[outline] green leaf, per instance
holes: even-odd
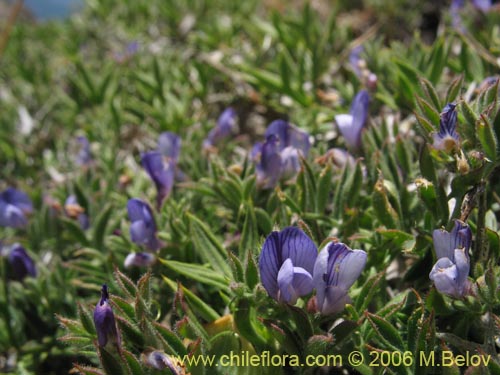
[[[446,103],[450,103],[455,102],[461,91],[463,84],[464,75],[460,74],[459,76],[454,79],[448,88],[446,96]]]
[[[445,39],[441,37],[436,40],[433,45],[432,51],[429,57],[428,62],[428,76],[430,80],[433,84],[437,84],[441,76],[443,70],[445,66],[448,53],[448,49],[445,45]]]
[[[251,202],[247,202],[245,206],[246,208],[245,220],[244,223],[239,246],[239,253],[240,259],[246,259],[246,255],[248,251],[254,249],[257,245],[258,239],[257,224],[255,212],[253,208],[253,204]]]
[[[238,330],[241,334],[244,337],[254,345],[257,351],[262,350],[268,346],[268,341],[270,337],[264,325],[263,325],[258,321],[254,305],[250,299],[246,298],[242,298],[237,301],[234,316],[234,320]]]
[[[247,255],[246,264],[246,270],[245,274],[246,282],[249,288],[252,289],[257,285],[260,280],[257,265],[251,252],[250,251]]]
[[[398,215],[396,211],[392,206],[388,198],[386,188],[384,187],[383,180],[379,179],[375,185],[372,195],[372,202],[373,206],[376,216],[380,222],[388,228],[395,228],[399,227],[399,220]]]
[[[138,290],[134,282],[124,274],[117,268],[115,268],[114,275],[115,275],[115,279],[119,287],[120,287],[124,294],[126,294],[129,298],[134,299],[137,294],[138,294]]]
[[[317,204],[317,213],[324,213],[332,190],[332,179],[333,175],[332,166],[329,162],[321,172],[318,181],[317,196],[316,200]]]
[[[93,244],[97,249],[101,249],[103,245],[105,232],[106,232],[106,228],[110,217],[113,211],[112,210],[113,207],[111,205],[107,205],[99,215],[96,220],[96,223],[94,227]]]
[[[142,375],[144,372],[140,363],[136,357],[133,354],[126,350],[122,350],[122,355],[125,359],[129,370],[131,375]]]
[[[122,333],[124,342],[127,342],[127,345],[138,347],[143,347],[145,342],[144,334],[140,328],[136,325],[130,321],[119,316],[116,316],[116,321],[120,331]]]
[[[439,97],[432,83],[430,82],[425,78],[421,77],[420,79],[420,83],[424,91],[433,104],[434,108],[435,109],[439,112],[443,106],[442,105],[439,99]]]
[[[491,125],[488,120],[485,116],[481,116],[481,120],[476,123],[477,136],[487,157],[493,162],[497,160],[497,150],[498,142],[495,135]]]
[[[422,98],[418,96],[417,95],[416,100],[417,104],[422,112],[428,120],[430,124],[433,124],[431,129],[429,129],[429,133],[436,130],[438,128],[440,120],[440,109],[438,109],[432,106],[429,102]]]
[[[269,214],[263,209],[259,207],[255,207],[254,210],[255,215],[258,226],[260,228],[261,232],[266,234],[271,233],[271,232],[273,228],[273,223],[271,219]]]
[[[100,346],[98,351],[99,355],[99,359],[104,370],[107,375],[120,375],[125,374],[119,362],[116,357],[115,357],[105,349]]]
[[[59,219],[65,229],[70,233],[71,237],[73,237],[76,243],[77,242],[81,244],[81,245],[85,247],[90,245],[90,243],[86,236],[86,234],[84,230],[80,227],[79,223],[75,220],[64,217],[60,217]]]
[[[226,252],[223,247],[209,228],[197,218],[193,215],[187,214],[189,220],[191,237],[198,255],[205,261],[209,263],[212,269],[228,277],[231,277],[231,270],[226,259]]]
[[[190,279],[200,282],[204,284],[213,286],[220,290],[227,291],[229,280],[226,276],[222,275],[218,272],[211,269],[206,266],[193,263],[187,263],[178,261],[159,259],[169,269]]]
[[[473,110],[466,101],[461,101],[460,104],[461,111],[466,121],[463,125],[461,122],[458,122],[458,128],[463,140],[465,139],[473,145],[475,145],[477,137],[476,134],[476,123],[479,117]]]
[[[175,292],[181,287],[186,300],[190,306],[192,310],[199,314],[202,318],[208,322],[211,322],[221,317],[215,310],[188,289],[184,287],[181,283],[176,283],[165,276],[162,276],[163,279],[168,286]]]
[[[380,289],[379,284],[383,280],[384,272],[381,272],[372,276],[366,281],[356,299],[355,308],[358,313],[363,312],[367,308],[376,292]]]
[[[381,317],[367,312],[366,316],[372,327],[378,336],[387,346],[390,349],[403,352],[405,350],[405,346],[401,337],[398,330],[391,324],[385,319]]]
[[[181,339],[172,331],[168,328],[161,324],[157,322],[153,322],[155,330],[156,330],[158,335],[167,347],[164,349],[170,353],[172,353],[181,356],[186,355],[187,351]]]
[[[95,327],[92,316],[89,310],[80,303],[77,304],[78,314],[79,318],[82,325],[88,333],[94,335],[96,331],[95,332]]]

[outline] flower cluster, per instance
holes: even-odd
[[[280,302],[291,304],[295,304],[298,298],[307,295],[316,289],[316,305],[319,312],[326,315],[341,311],[349,300],[347,293],[361,273],[366,263],[367,253],[361,250],[351,250],[344,243],[329,242],[318,255],[317,248],[311,239],[302,231],[295,227],[288,227],[279,232],[272,232],[266,239],[263,245],[259,261],[259,266],[262,284],[270,296]]]

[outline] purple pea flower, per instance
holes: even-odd
[[[325,315],[332,314],[343,310],[345,305],[350,300],[347,293],[349,289],[360,275],[365,266],[367,259],[367,254],[362,250],[352,250],[343,243],[339,243],[329,242],[323,249],[318,256],[314,266],[313,279],[313,283],[316,290],[316,303],[318,311]]]
[[[339,130],[348,146],[353,149],[359,149],[361,146],[361,136],[362,130],[366,122],[368,115],[368,111],[370,98],[368,92],[365,90],[361,90],[355,97],[352,102],[349,114],[341,114],[335,116],[335,122],[337,123]]]
[[[203,149],[209,149],[215,147],[219,142],[228,137],[236,131],[236,126],[237,114],[235,110],[231,107],[224,110],[218,119],[216,127],[211,130],[206,138],[203,143]]]
[[[265,142],[256,144],[252,150],[251,157],[256,163],[256,171],[257,185],[265,189],[273,188],[278,182],[281,176],[282,161],[278,145],[278,139],[275,135],[270,135]]]
[[[83,230],[87,230],[90,226],[89,217],[85,213],[85,209],[81,206],[79,204],[75,195],[70,195],[66,200],[64,206],[64,210],[67,216],[74,219],[78,220],[80,226]]]
[[[164,201],[170,194],[173,187],[175,176],[175,163],[171,160],[165,159],[161,153],[157,151],[143,153],[141,160],[142,165],[153,181],[157,190],[157,209],[160,209]]]
[[[147,354],[145,354],[143,358],[144,362],[149,366],[157,370],[162,370],[168,367],[171,374],[176,375],[181,375],[180,369],[174,364],[174,359],[162,351],[155,350]]]
[[[354,72],[358,78],[362,78],[362,73],[361,68],[364,68],[365,63],[361,56],[362,51],[363,53],[363,49],[362,45],[358,45],[351,50],[349,57],[349,63],[351,68]]]
[[[472,3],[475,8],[483,12],[485,12],[489,11],[492,6],[492,1],[490,0],[472,0]]]
[[[27,219],[26,215],[32,213],[33,209],[33,206],[31,201],[27,194],[19,190],[12,188],[8,188],[0,194],[0,226],[18,228],[24,228],[27,224]]]
[[[470,267],[470,261],[468,253],[471,244],[472,236],[472,232],[467,224],[457,220],[451,233],[441,229],[433,231],[433,241],[436,254],[438,260],[432,269],[429,276],[434,283],[439,292],[458,298],[462,297],[468,292],[470,285],[468,278]]]
[[[172,132],[164,132],[159,135],[158,141],[158,151],[165,157],[172,160],[177,163],[180,154],[181,142],[181,138],[176,134]]]
[[[302,231],[298,228],[294,227],[288,227],[279,232],[275,231],[267,237],[263,245],[259,260],[259,267],[262,284],[270,296],[276,300],[283,303],[293,304],[297,301],[298,297],[309,294],[313,290],[312,274],[317,255],[317,248],[311,239]]]
[[[132,223],[130,229],[131,240],[138,245],[142,245],[153,251],[158,250],[163,245],[161,241],[158,240],[156,223],[151,209],[149,205],[141,200],[134,198],[129,200],[127,204],[128,216]]]
[[[34,261],[32,259],[27,252],[24,247],[19,244],[15,244],[11,246],[9,253],[8,251],[7,259],[9,266],[9,277],[14,280],[21,281],[27,276],[36,277],[37,273]]]
[[[443,150],[447,152],[450,152],[456,148],[457,148],[459,141],[459,137],[456,131],[457,118],[456,105],[452,103],[448,103],[444,108],[440,116],[440,127],[438,132],[433,135],[434,140],[433,147],[438,150]]]
[[[266,138],[271,135],[275,135],[279,141],[279,150],[282,151],[288,147],[292,147],[299,150],[303,153],[304,157],[306,157],[310,149],[309,134],[296,126],[284,120],[275,120],[270,124],[266,130],[265,134]]]
[[[98,340],[99,347],[105,347],[109,343],[115,344],[118,349],[121,345],[121,340],[112,309],[109,303],[109,295],[107,285],[103,284],[101,291],[101,297],[95,308],[93,316]]]
[[[150,253],[141,252],[139,253],[130,253],[126,258],[124,262],[124,268],[139,267],[148,267],[154,264],[156,260],[155,256],[154,255]]]
[[[82,166],[87,166],[91,164],[93,159],[92,160],[92,156],[90,148],[90,144],[88,140],[85,136],[80,136],[76,138],[79,145],[79,150],[76,156],[76,163]]]
[[[266,139],[265,143],[257,143],[253,148],[251,154],[251,158],[256,163],[257,185],[265,189],[272,188],[277,184],[279,180],[287,180],[293,178],[300,170],[300,157],[306,157],[310,149],[309,134],[286,121],[282,120],[276,120],[270,124],[265,133]]]

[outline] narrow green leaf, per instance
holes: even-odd
[[[214,270],[219,272],[228,277],[231,277],[231,270],[226,259],[226,252],[223,247],[209,228],[197,218],[193,215],[187,214],[190,225],[190,233],[198,255],[205,261],[209,263]]]
[[[171,288],[173,292],[177,292],[178,288],[182,288],[182,290],[188,304],[190,305],[191,309],[201,316],[205,320],[208,322],[211,322],[220,318],[220,315],[211,307],[188,289],[184,287],[181,283],[176,283],[165,276],[161,276],[167,285]]]
[[[440,120],[440,109],[438,109],[433,106],[427,101],[421,97],[417,96],[416,98],[416,102],[419,107],[428,120],[430,124],[434,124],[432,130],[429,132],[435,131],[438,129]]]
[[[423,90],[432,103],[435,110],[436,108],[438,112],[439,112],[443,106],[439,99],[439,97],[432,83],[427,80],[426,78],[422,77],[420,79],[420,83],[423,89]],[[435,84],[437,82],[431,79]]]
[[[446,96],[446,103],[450,103],[455,102],[461,91],[463,84],[464,75],[460,74],[459,76],[454,79],[448,88]]]
[[[177,261],[160,259],[161,263],[171,270],[188,278],[205,284],[213,286],[221,290],[227,290],[229,284],[229,280],[225,276],[220,274],[220,272],[215,271],[205,266],[193,263],[188,263]]]
[[[142,375],[145,373],[144,372],[140,363],[138,359],[130,352],[126,350],[122,350],[122,355],[125,359],[131,375]]]
[[[273,223],[267,211],[259,207],[254,207],[254,211],[258,226],[261,232],[267,234],[271,233],[273,227]]]
[[[486,155],[493,162],[497,160],[497,152],[498,142],[494,133],[491,125],[486,117],[487,116],[481,116],[481,120],[477,122],[476,127],[477,132],[477,136]]]
[[[168,345],[164,349],[171,353],[181,356],[187,354],[187,351],[181,339],[172,331],[168,328],[157,322],[153,322],[153,323],[158,335],[159,335],[164,343]]]
[[[366,316],[372,327],[378,336],[382,341],[385,344],[392,350],[403,351],[405,350],[405,346],[398,330],[390,323],[385,319],[381,317],[367,312]]]
[[[358,313],[361,313],[367,308],[376,292],[380,289],[379,285],[383,278],[385,272],[381,272],[374,275],[369,278],[365,283],[356,299],[355,308]]]
[[[246,255],[248,251],[254,249],[257,245],[258,237],[257,226],[257,222],[255,213],[252,202],[247,202],[245,205],[245,219],[241,236],[239,247],[239,253],[240,259],[246,259]]]
[[[318,181],[318,185],[316,201],[317,203],[317,208],[316,213],[324,213],[327,206],[328,201],[332,192],[332,184],[333,186],[332,179],[333,175],[332,166],[329,162],[321,172]]]
[[[107,205],[101,212],[96,219],[96,223],[94,227],[93,238],[93,242],[94,246],[98,249],[102,248],[104,242],[104,238],[106,231],[107,225],[112,213],[112,205]]]

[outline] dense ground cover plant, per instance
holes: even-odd
[[[88,2],[85,10],[66,21],[38,24],[17,22],[0,54],[0,274],[0,372],[27,374],[118,374],[307,373],[328,372],[421,374],[444,371],[418,359],[480,355],[490,360],[477,364],[452,362],[446,372],[499,373],[500,302],[499,283],[500,155],[499,52],[499,9],[487,2],[423,2],[420,10],[400,1],[320,2],[289,5],[283,2],[137,1]],[[287,358],[273,366],[218,366],[181,360],[202,354],[218,360],[230,353]],[[321,362],[301,367],[308,357],[339,355],[334,367]],[[381,352],[399,353],[400,363],[372,361]],[[354,366],[349,358],[355,350],[365,359]]]

